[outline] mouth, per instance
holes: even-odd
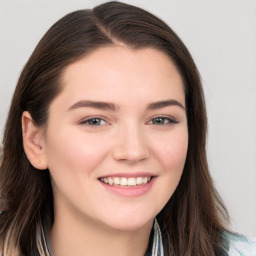
[[[132,198],[139,197],[145,195],[151,191],[152,187],[153,187],[158,176],[153,176],[149,173],[140,173],[134,174],[128,173],[126,174],[114,174],[107,176],[99,177],[98,180],[99,182],[102,186],[102,188],[109,192],[125,198]]]
[[[126,188],[131,187],[137,187],[144,186],[150,182],[154,177],[155,176],[142,176],[138,177],[102,177],[98,180],[105,184],[112,186],[122,187]]]

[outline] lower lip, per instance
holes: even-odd
[[[103,187],[112,193],[122,196],[127,197],[137,197],[142,196],[149,192],[153,185],[156,179],[156,177],[153,177],[148,183],[140,186],[132,187],[123,187],[119,186],[111,185],[106,184],[100,181],[99,181]]]

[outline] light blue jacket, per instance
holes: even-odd
[[[241,238],[232,237],[234,238],[230,238],[230,247],[228,252],[228,256],[256,256],[256,240],[252,239],[254,240],[239,237]]]

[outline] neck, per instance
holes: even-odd
[[[81,256],[88,256],[92,255],[97,256],[126,256],[130,255],[137,256],[143,256],[147,249],[153,221],[151,221],[142,227],[136,230],[131,230],[127,231],[114,229],[101,223],[97,223],[93,220],[84,218],[80,219],[72,216],[65,212],[65,214],[55,214],[55,220],[52,228],[50,240],[51,240],[51,245],[55,256],[68,256],[72,255]]]

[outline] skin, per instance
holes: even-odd
[[[96,256],[105,255],[144,255],[148,245],[148,241],[154,218],[161,210],[175,191],[181,177],[186,158],[188,142],[188,134],[184,91],[181,77],[175,66],[167,55],[157,50],[149,48],[134,50],[122,45],[101,48],[69,66],[65,69],[61,80],[63,88],[61,92],[52,102],[49,109],[49,119],[45,128],[35,127],[28,112],[23,113],[23,128],[24,148],[31,163],[38,169],[49,168],[51,174],[54,197],[54,209],[55,219],[51,234],[51,242],[55,256],[76,255],[92,255]],[[113,193],[105,188],[98,179],[105,176],[110,176],[114,173],[120,175],[143,173],[151,173],[155,178],[151,189],[146,193],[140,196],[130,197]],[[116,109],[101,109],[94,107],[82,106],[76,103],[81,101],[96,101],[112,103]],[[172,99],[177,103],[153,109],[147,109],[149,104]],[[97,126],[87,120],[96,117]]]

